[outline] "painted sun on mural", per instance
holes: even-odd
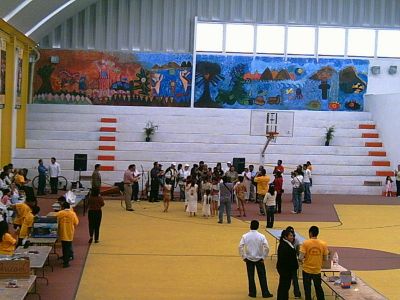
[[[190,106],[192,66],[192,56],[187,54],[128,53],[120,52],[79,51],[57,50],[42,50],[41,58],[36,67],[34,103],[64,104],[111,105],[134,106],[149,106],[186,107]],[[50,61],[53,56],[53,63]]]

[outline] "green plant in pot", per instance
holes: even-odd
[[[334,136],[335,128],[335,126],[331,126],[326,128],[325,141],[325,146],[329,146]]]
[[[143,129],[146,137],[146,142],[150,142],[151,138],[151,137],[158,129],[158,125],[154,124],[152,121],[148,121]]]

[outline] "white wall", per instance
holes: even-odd
[[[365,98],[365,110],[371,112],[382,140],[393,168],[400,164],[400,142],[398,129],[400,129],[400,92],[395,94],[377,95],[367,95]],[[400,91],[400,82],[398,82],[397,87]]]
[[[367,94],[387,94],[400,93],[400,59],[370,59],[370,68],[373,66],[380,66],[380,74],[374,75],[369,71],[368,77],[368,81]],[[392,75],[388,75],[388,70],[391,65],[397,66],[398,70],[396,74]]]

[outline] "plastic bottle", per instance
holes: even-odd
[[[339,263],[339,257],[337,252],[334,252],[332,259],[333,265],[338,265]]]

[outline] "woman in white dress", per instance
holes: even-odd
[[[198,186],[195,179],[192,179],[191,183],[186,185],[186,194],[188,203],[187,207],[186,212],[189,212],[190,216],[195,216],[197,211],[198,191]]]

